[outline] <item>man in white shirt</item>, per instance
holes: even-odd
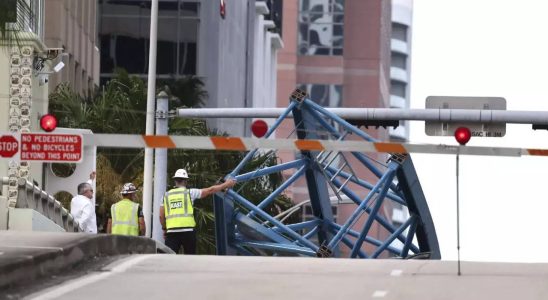
[[[95,208],[95,200],[94,193],[92,185],[95,178],[95,172],[90,173],[90,179],[86,182],[78,185],[78,195],[74,197],[71,201],[71,214],[78,223],[81,230],[86,233],[97,233],[96,217]]]

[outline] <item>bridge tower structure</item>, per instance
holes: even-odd
[[[246,172],[241,172],[260,149],[251,150],[228,176],[236,178],[239,184],[224,194],[216,194],[214,200],[216,223],[217,254],[222,255],[268,255],[367,258],[394,257],[409,258],[418,256],[433,259],[441,258],[436,232],[431,215],[410,155],[406,154],[391,153],[386,163],[379,162],[362,152],[354,151],[328,151],[306,150],[306,145],[318,139],[326,140],[349,141],[359,139],[371,142],[378,142],[365,132],[314,102],[302,90],[295,90],[290,97],[290,104],[269,129],[264,138],[268,138],[292,112],[295,125],[295,131],[301,151],[295,160]],[[289,224],[270,214],[265,210],[275,199],[300,178],[305,178],[313,219]],[[241,185],[253,180],[260,180],[270,174],[293,169],[292,174],[268,196],[255,205],[239,193]],[[346,219],[334,218],[331,206],[333,201],[341,202],[350,200],[355,205],[353,211]],[[408,213],[402,223],[394,224],[383,210],[383,206],[397,205],[405,207]],[[385,232],[383,239],[371,232],[374,225],[383,228]],[[347,247],[346,251],[340,251],[342,247]],[[298,204],[293,211],[300,209]],[[371,174],[364,174],[363,169]],[[382,150],[390,153],[389,149]]]

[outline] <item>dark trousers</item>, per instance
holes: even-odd
[[[196,235],[195,231],[188,231],[186,232],[177,232],[167,233],[166,236],[165,244],[177,254],[182,245],[185,253],[184,254],[196,254]]]

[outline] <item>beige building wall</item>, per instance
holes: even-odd
[[[9,122],[10,116],[10,97],[10,86],[11,88],[10,80],[11,76],[10,63],[10,51],[4,48],[0,48],[0,133],[5,134],[10,134]],[[30,130],[33,132],[40,132],[39,120],[41,116],[47,113],[49,88],[47,84],[40,85],[39,81],[39,77],[33,74],[31,77],[31,95],[32,103],[30,111]],[[43,53],[45,50],[45,45],[40,41],[39,37],[29,32],[26,36],[28,37],[24,44],[32,47],[36,53]],[[30,167],[29,180],[38,182],[41,186],[43,177],[42,170],[42,163],[31,162]],[[4,177],[8,176],[9,163],[11,159],[0,157],[0,177]],[[3,187],[2,195],[6,195],[7,187]]]
[[[68,56],[62,57],[65,67],[58,73],[52,74],[49,79],[50,91],[53,91],[57,85],[63,82],[69,82],[73,88],[83,94],[87,92],[89,89],[99,85],[100,57],[97,45],[97,28],[96,24],[97,16],[97,0],[47,0],[45,3],[45,18],[44,41],[47,46],[51,48],[64,48]]]

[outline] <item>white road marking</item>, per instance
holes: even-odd
[[[402,275],[403,271],[404,270],[397,269],[395,269],[391,271],[390,275],[396,277],[398,277]]]
[[[385,297],[388,293],[388,291],[382,290],[376,290],[372,295],[373,298],[381,298]]]
[[[55,299],[63,295],[80,288],[104,279],[114,274],[119,273],[123,273],[128,269],[146,259],[151,257],[151,255],[139,255],[141,256],[134,257],[127,260],[114,267],[109,271],[98,273],[92,274],[84,277],[69,281],[61,286],[53,288],[45,293],[41,291],[27,297],[24,299],[41,300]]]

